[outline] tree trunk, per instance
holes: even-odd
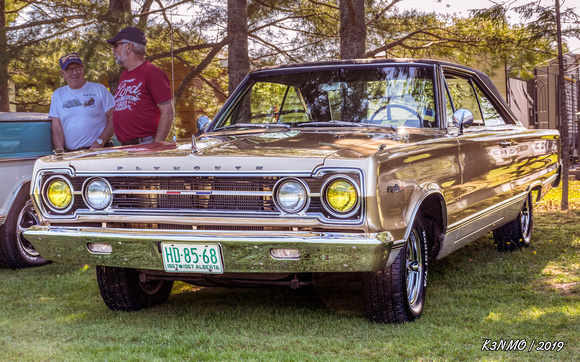
[[[365,47],[366,39],[365,9],[364,0],[340,0],[340,47],[341,59],[351,59],[364,58],[366,46]]]
[[[9,58],[7,46],[6,28],[6,13],[5,11],[6,7],[5,0],[0,0],[0,112],[6,112],[10,111],[9,96],[9,85],[8,64]]]
[[[228,91],[230,96],[249,71],[250,67],[248,52],[248,28],[247,5],[247,0],[228,0],[228,27],[227,29],[229,42],[228,43],[228,66],[229,80]]]
[[[114,16],[119,16],[120,20],[124,20],[126,14],[131,12],[131,0],[110,0],[109,3],[109,15]]]
[[[107,18],[109,21],[109,34],[111,38],[116,35],[118,31],[127,26],[131,26],[131,0],[109,0],[109,8]],[[109,91],[113,94],[115,94],[120,76],[120,71],[113,71],[108,78]]]

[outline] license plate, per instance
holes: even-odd
[[[161,246],[165,271],[170,272],[182,272],[223,274],[223,264],[220,246],[217,244],[191,244],[171,243],[163,242]]]

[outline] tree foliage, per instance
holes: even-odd
[[[58,58],[67,52],[77,51],[85,61],[88,80],[115,85],[115,75],[121,70],[114,62],[110,46],[104,41],[126,25],[139,26],[149,38],[147,59],[169,72],[173,70],[175,101],[182,108],[202,109],[211,116],[228,95],[227,69],[224,62],[228,57],[228,7],[226,1],[195,0],[3,0],[5,4],[5,25],[0,28],[0,68],[4,65],[16,90],[16,105],[18,110],[47,111],[51,92],[64,83],[58,72]],[[295,62],[340,59],[340,41],[341,5],[364,6],[364,21],[366,36],[364,57],[415,57],[444,59],[461,63],[482,62],[490,69],[500,63],[507,63],[513,75],[525,76],[532,66],[556,54],[550,8],[542,8],[537,1],[515,10],[522,16],[522,24],[510,25],[506,14],[509,5],[498,5],[473,12],[471,19],[418,11],[400,11],[397,7],[402,0],[247,0],[248,52],[251,69],[267,65]],[[568,9],[562,13],[570,24],[568,35],[579,34],[576,14]],[[2,34],[6,34],[6,42],[2,44]]]

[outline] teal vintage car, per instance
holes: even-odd
[[[51,121],[46,113],[6,112],[0,112],[0,172],[2,183],[0,190],[0,267],[21,268],[42,265],[48,263],[22,235],[22,232],[31,226],[38,223],[38,219],[29,196],[30,182],[34,162],[38,158],[52,153],[53,147],[51,137]]]

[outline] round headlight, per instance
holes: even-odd
[[[111,204],[112,200],[112,191],[111,187],[109,183],[103,179],[98,179],[90,180],[84,187],[84,193],[83,193],[85,201],[88,205],[90,207],[94,209],[101,210],[107,207]]]
[[[358,204],[358,193],[357,189],[353,183],[346,179],[341,178],[330,182],[325,189],[324,198],[328,207],[333,211],[338,213],[342,216],[354,210],[354,209]]]
[[[71,187],[68,182],[63,179],[58,178],[51,181],[50,182],[46,190],[46,196],[48,201],[51,206],[59,210],[62,210],[66,208],[71,204],[73,196],[72,192]]]
[[[284,179],[275,188],[275,202],[278,207],[285,212],[290,213],[297,213],[303,210],[306,206],[308,202],[308,191],[306,185],[297,179]]]

